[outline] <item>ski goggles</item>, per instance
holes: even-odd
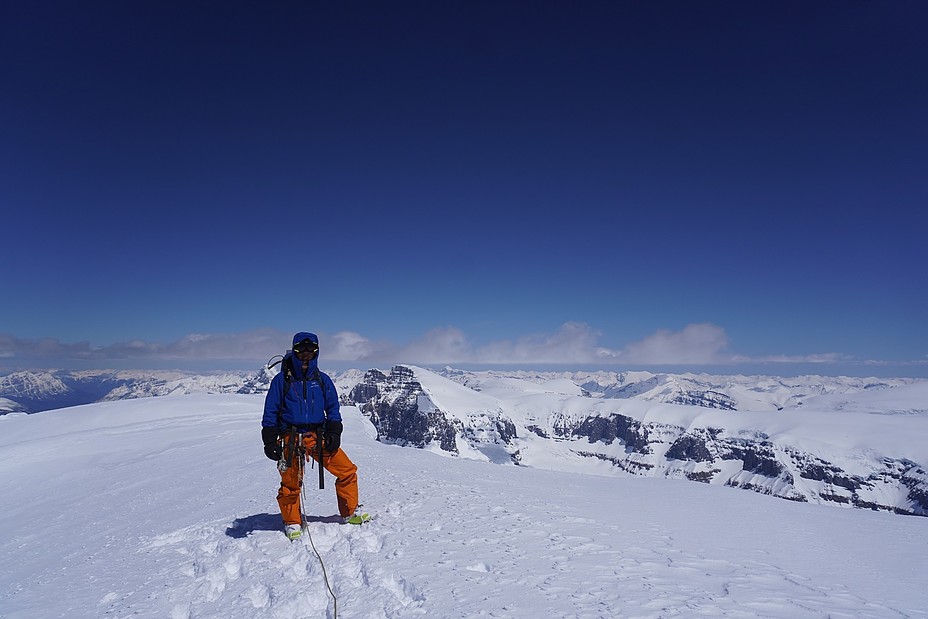
[[[309,339],[304,339],[298,343],[293,346],[293,351],[298,354],[305,352],[314,353],[318,352],[318,344]]]

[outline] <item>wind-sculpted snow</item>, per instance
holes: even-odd
[[[413,617],[534,619],[538,617],[614,618],[719,617],[796,619],[830,617],[869,619],[925,617],[928,597],[923,581],[928,553],[928,520],[859,510],[826,509],[713,486],[634,477],[616,478],[492,464],[375,442],[376,431],[355,407],[345,406],[343,445],[359,467],[361,499],[376,519],[361,527],[337,524],[332,478],[324,491],[307,488],[308,529],[337,600],[338,618],[400,618]],[[258,430],[263,402],[261,395],[193,395],[102,403],[65,410],[0,418],[0,555],[0,615],[6,619],[163,617],[171,619],[286,619],[336,616],[321,565],[306,538],[291,544],[283,535],[275,500],[278,478],[274,465],[263,457]]]

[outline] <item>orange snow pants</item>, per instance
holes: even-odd
[[[324,469],[336,477],[335,487],[339,512],[342,517],[352,515],[358,504],[357,468],[343,450],[339,449],[333,454],[323,454]],[[306,467],[301,465],[296,454],[289,453],[289,435],[284,434],[283,438],[284,444],[284,457],[290,466],[284,471],[280,472],[281,483],[277,498],[284,524],[301,524],[300,506],[301,474]],[[316,447],[316,435],[313,431],[303,434],[303,444],[306,454],[318,462],[318,451]]]

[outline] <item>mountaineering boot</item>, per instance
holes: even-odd
[[[360,525],[366,522],[370,521],[371,517],[368,513],[364,512],[359,504],[352,514],[344,518],[344,522],[347,524]]]
[[[285,534],[291,541],[296,540],[300,538],[302,532],[301,525],[297,524],[290,524],[285,526]]]

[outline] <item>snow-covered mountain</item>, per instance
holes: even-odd
[[[0,397],[0,415],[8,413],[24,413],[29,412],[26,408],[17,402],[6,398]]]
[[[827,377],[811,375],[786,378],[771,376],[763,376],[653,373],[644,371],[632,372],[575,372],[489,371],[477,372],[446,368],[437,373],[478,391],[486,389],[501,390],[509,381],[515,390],[523,390],[526,381],[565,393],[612,399],[637,399],[674,404],[682,404],[729,410],[763,411],[797,407],[811,397],[830,394],[857,393],[866,390],[876,390],[924,381],[920,379],[892,378]]]
[[[10,406],[0,400],[0,413],[50,409],[84,403],[76,400],[81,399],[74,388],[67,385],[60,377],[60,373],[53,371],[39,372],[21,371],[0,377],[0,396],[4,401],[14,403]],[[36,407],[36,403],[40,403],[41,408]]]
[[[508,386],[516,392],[542,390],[607,399],[634,399],[733,410],[761,411],[795,407],[811,397],[821,395],[859,392],[921,382],[917,379],[889,379],[807,376],[788,378],[764,376],[717,376],[702,374],[655,374],[648,372],[570,372],[490,371],[476,372],[445,368],[435,372],[478,392],[486,390],[505,392]],[[0,377],[0,397],[16,403],[12,405],[0,402],[0,414],[15,411],[35,412],[109,400],[200,393],[264,393],[280,366],[270,369],[262,367],[255,371],[200,374],[190,372],[146,370],[18,371]],[[364,377],[363,370],[352,369],[330,373],[341,394],[350,392]]]
[[[928,568],[928,518],[909,518],[866,510],[837,510],[708,485],[635,477],[587,475],[495,464],[376,442],[377,431],[356,407],[344,406],[343,447],[358,466],[362,501],[376,519],[361,527],[337,524],[333,478],[327,478],[324,492],[308,483],[305,497],[308,537],[291,544],[283,535],[275,498],[279,481],[275,465],[264,457],[258,435],[262,395],[197,395],[104,402],[69,409],[0,417],[0,614],[4,619],[132,617],[231,619],[319,617],[404,619],[417,617],[534,619],[544,617],[663,619],[668,617],[924,619],[928,605],[924,576]],[[457,407],[463,386],[418,375],[435,409]],[[884,418],[920,417],[906,395],[900,393],[894,408],[911,413]],[[879,403],[848,399],[843,412],[868,410]],[[489,394],[469,411],[492,416]],[[527,395],[546,401],[545,391]]]
[[[85,404],[94,402],[156,396],[202,393],[246,393],[250,387],[254,391],[266,390],[271,377],[266,378],[259,372],[198,374],[178,371],[138,370],[104,370],[76,371],[50,370],[41,372],[31,371],[18,371],[0,377],[0,397],[15,403],[18,411],[0,401],[0,414],[8,412],[36,412]]]
[[[201,393],[252,394],[266,392],[274,375],[279,371],[279,366],[272,369],[261,367],[257,371],[239,372],[217,372],[206,374],[178,371],[138,370],[100,370],[78,371],[53,370],[45,371],[18,371],[0,377],[0,415],[11,412],[35,412],[76,406],[96,402],[173,395],[185,395]],[[331,374],[340,392],[347,392],[363,377],[361,370],[348,370]]]
[[[672,478],[735,487],[796,501],[884,510],[903,514],[928,515],[928,381],[871,381],[848,379],[823,383],[816,377],[787,381],[725,378],[724,384],[701,377],[697,391],[693,377],[622,376],[624,383],[589,380],[578,386],[576,376],[512,375],[445,370],[441,374],[413,366],[396,366],[388,373],[370,369],[348,396],[370,419],[382,441],[438,450],[470,458],[575,472]],[[722,396],[728,405],[708,408],[707,390]],[[757,410],[740,410],[747,403],[757,404]]]
[[[379,370],[332,372],[344,404],[361,406],[383,441],[431,449],[475,459],[589,473],[664,477],[737,487],[792,500],[928,515],[928,458],[919,446],[928,443],[924,422],[928,417],[928,381],[913,379],[872,379],[810,376],[794,377],[678,375],[637,372],[540,372],[466,371],[449,368],[434,371],[412,366],[396,366],[388,373]],[[0,412],[29,412],[57,404],[205,393],[264,394],[277,369],[261,368],[258,372],[199,375],[180,372],[19,372],[0,378]]]

